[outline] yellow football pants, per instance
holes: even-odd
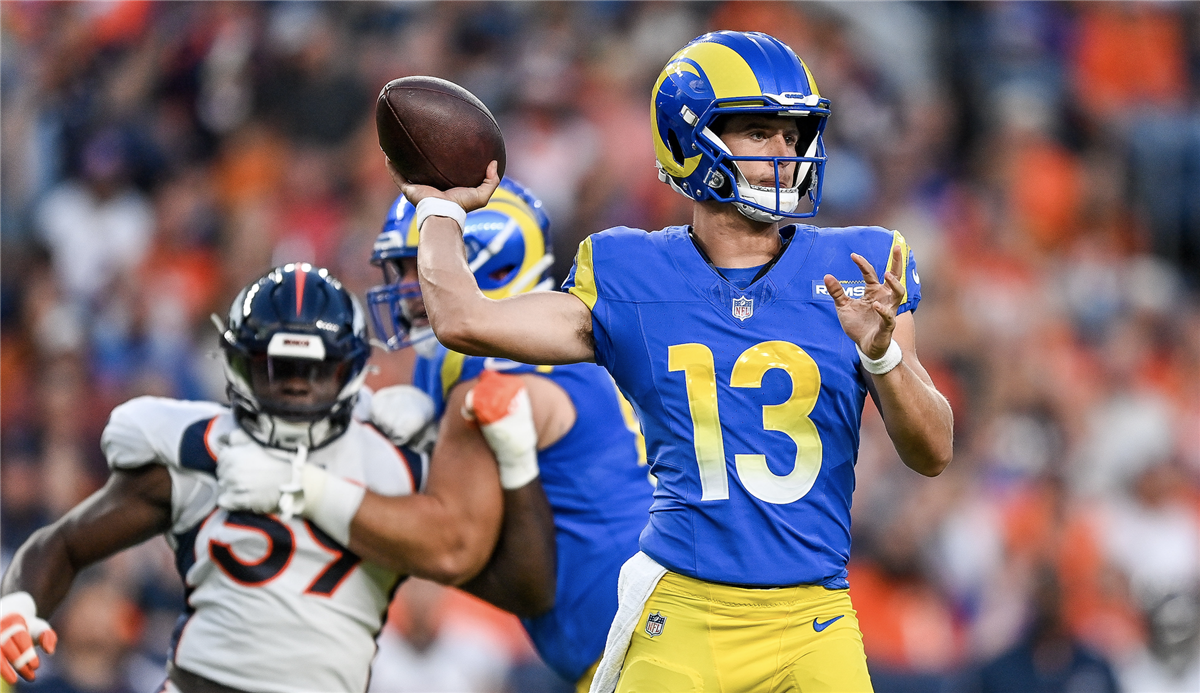
[[[742,588],[705,582],[667,572],[649,598],[631,640],[616,693],[872,693],[857,617],[846,590],[828,590],[819,586],[761,589]]]

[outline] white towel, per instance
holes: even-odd
[[[640,617],[646,602],[667,570],[646,554],[639,551],[624,564],[619,575],[618,588],[618,609],[608,634],[603,656],[592,682],[589,693],[614,693],[634,629],[640,621]]]

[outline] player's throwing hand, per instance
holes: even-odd
[[[40,660],[34,646],[35,641],[47,654],[54,654],[58,636],[46,621],[36,616],[36,607],[31,596],[25,592],[16,592],[0,598],[0,649],[0,673],[7,684],[14,685],[18,680],[17,674],[31,682],[36,676],[35,670],[40,666]]]
[[[484,181],[478,187],[472,188],[459,187],[442,191],[432,186],[409,183],[390,160],[385,157],[386,165],[393,180],[399,189],[412,204],[416,205],[423,199],[430,197],[445,199],[458,204],[464,211],[469,212],[485,206],[500,183],[497,161],[492,161],[488,166]]]
[[[840,323],[844,331],[868,358],[879,359],[884,356],[892,342],[892,333],[896,324],[896,311],[904,301],[905,290],[898,277],[890,272],[886,272],[882,284],[873,267],[863,256],[852,252],[851,257],[862,273],[865,283],[865,289],[862,299],[855,299],[847,295],[841,283],[831,274],[824,275],[824,283],[829,294],[833,298]],[[902,267],[903,256],[899,245],[892,248],[891,267]]]

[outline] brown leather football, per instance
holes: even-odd
[[[467,90],[449,81],[429,76],[411,76],[390,81],[379,94],[376,110],[377,135],[381,149],[408,181],[445,190],[455,187],[476,187],[483,182],[489,162],[496,159],[500,176],[504,175],[506,160],[503,136],[493,116],[483,103]]]

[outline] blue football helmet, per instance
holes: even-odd
[[[822,136],[829,113],[829,99],[822,98],[807,67],[788,46],[767,34],[754,32],[715,31],[694,39],[670,59],[655,83],[652,94],[652,133],[660,179],[682,194],[696,201],[710,200],[733,203],[746,216],[757,221],[776,222],[784,218],[813,217],[819,205],[826,157]],[[712,128],[718,118],[748,114],[794,117],[800,132],[796,157],[770,157],[734,156]],[[738,161],[772,161],[775,169],[775,188],[750,185],[737,166]],[[796,163],[793,181],[780,181],[781,164]],[[796,212],[802,194],[808,197],[812,209]]]
[[[550,244],[549,221],[542,204],[527,188],[508,178],[503,178],[487,205],[467,214],[463,237],[467,261],[483,294],[490,298],[499,299],[530,291],[551,289],[554,284],[548,273],[553,261]],[[436,344],[425,313],[419,285],[411,271],[407,279],[402,260],[416,258],[419,236],[415,218],[415,207],[401,194],[393,204],[373,248],[371,262],[382,269],[384,283],[366,291],[368,308],[376,334],[392,352],[413,345],[419,349]]]
[[[264,445],[292,451],[303,445],[312,450],[333,441],[347,429],[358,393],[368,372],[365,366],[370,352],[364,312],[358,300],[325,270],[302,262],[277,267],[242,290],[232,304],[221,335],[228,397],[239,425],[252,437]]]

